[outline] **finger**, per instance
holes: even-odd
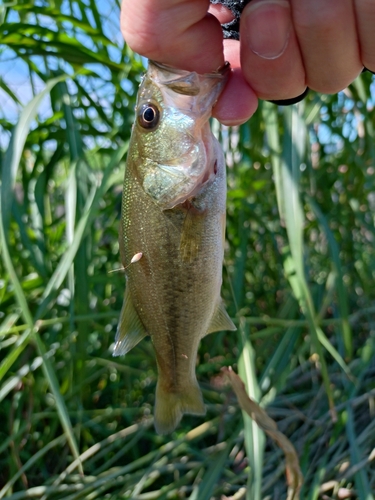
[[[357,27],[360,44],[361,60],[364,66],[375,73],[375,2],[372,0],[355,0],[354,4],[356,13]]]
[[[288,0],[255,0],[246,6],[242,15],[240,25],[241,55],[241,61],[243,73],[246,80],[260,98],[271,100],[281,100],[295,97],[303,93],[306,87],[304,68],[298,44],[293,27],[291,7]]]
[[[224,64],[222,32],[219,21],[212,15],[207,13],[209,5],[209,0],[136,0],[123,0],[121,14],[121,29],[127,43],[132,50],[148,58],[179,68],[202,73],[214,71]]]
[[[229,22],[233,20],[234,18],[233,14],[232,13],[228,8],[221,4],[210,4],[208,11],[210,13],[216,17],[219,20],[220,24],[224,24]]]
[[[307,85],[314,90],[325,93],[334,93],[340,91],[353,81],[362,69],[357,34],[355,14],[353,8],[352,0],[333,1],[329,0],[291,0],[294,25],[305,67]]]
[[[233,40],[224,40],[224,47],[225,59],[231,63],[231,73],[228,81],[213,111],[213,116],[226,125],[238,125],[244,123],[253,115],[257,108],[258,100],[255,93],[245,80],[240,65],[240,42]]]

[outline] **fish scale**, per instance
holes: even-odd
[[[155,428],[161,435],[173,431],[184,413],[204,415],[205,407],[195,374],[198,345],[206,333],[235,328],[224,308],[220,294],[224,248],[226,185],[224,157],[219,144],[209,129],[209,120],[213,106],[225,81],[228,69],[214,74],[202,75],[176,70],[151,62],[139,91],[136,109],[137,117],[132,132],[125,173],[120,234],[121,259],[126,273],[126,289],[116,337],[114,355],[125,354],[147,335],[151,336],[156,356],[158,371],[155,405]],[[129,266],[133,256],[140,253],[142,257]]]

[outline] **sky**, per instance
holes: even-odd
[[[15,123],[22,107],[28,103],[33,97],[33,91],[37,95],[44,87],[44,83],[37,75],[33,75],[33,90],[31,84],[28,67],[26,63],[11,50],[6,47],[0,45],[0,120],[4,118],[8,121]],[[109,39],[120,46],[124,43],[119,26],[119,9],[116,0],[107,0],[105,1],[97,1],[98,9],[103,17],[104,21],[103,26],[103,31]],[[50,102],[48,96],[43,102],[39,111],[41,118],[44,118],[50,114]],[[2,83],[8,86],[17,97],[22,105],[18,105],[1,87]],[[5,133],[0,124],[0,149],[7,145],[9,134]],[[12,10],[7,22],[18,22],[19,18],[17,13]],[[51,25],[51,18],[39,16],[39,21],[47,25]],[[42,0],[35,0],[34,5],[41,6],[47,4]],[[35,65],[43,64],[42,58],[34,57]],[[115,49],[112,49],[111,57],[115,60],[118,59]],[[1,5],[2,1],[0,0],[0,22],[2,21],[1,12]],[[83,42],[89,46],[90,40],[87,39]],[[63,5],[68,5],[68,2],[64,2]]]

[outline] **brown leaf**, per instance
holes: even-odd
[[[303,477],[300,469],[298,456],[294,447],[287,437],[279,431],[276,424],[260,406],[248,396],[243,382],[239,376],[229,367],[228,369],[224,368],[223,370],[228,377],[239,402],[240,406],[256,423],[270,438],[274,440],[283,451],[286,459],[286,474],[288,486],[288,495],[287,500],[299,500],[299,494],[303,481]]]

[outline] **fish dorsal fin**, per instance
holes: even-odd
[[[221,298],[220,298],[217,306],[213,315],[208,329],[205,335],[218,331],[222,331],[226,330],[233,331],[238,330],[229,316],[226,310],[223,302]]]
[[[130,296],[129,290],[129,286],[127,286],[125,291],[124,300],[117,329],[113,354],[113,356],[119,356],[124,355],[128,352],[144,338],[148,334],[135,309]]]

